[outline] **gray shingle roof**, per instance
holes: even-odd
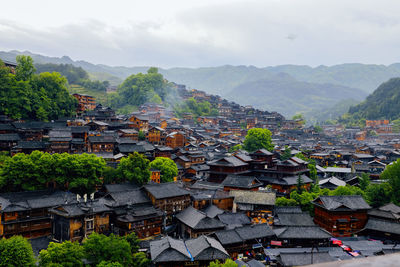
[[[281,226],[313,226],[315,225],[311,216],[307,213],[296,213],[292,214],[288,213],[279,213],[281,214],[277,214],[276,218],[274,221],[274,225]]]
[[[224,228],[225,225],[217,219],[208,217],[205,213],[198,210],[190,206],[184,210],[178,214],[177,214],[176,218],[181,222],[193,229],[209,229]]]
[[[316,202],[320,199],[322,203],[322,207],[323,207],[328,210],[364,210],[372,208],[366,203],[362,196],[356,195],[347,195],[345,196],[321,196],[315,200],[313,202],[317,205],[321,205]]]
[[[400,223],[395,222],[387,220],[385,220],[374,218],[369,218],[369,219],[366,225],[365,225],[364,229],[369,230],[373,230],[381,232],[385,232],[389,233],[396,234],[400,235]]]
[[[150,248],[151,260],[154,262],[164,262],[185,261],[190,261],[190,255],[186,248],[185,244],[183,240],[179,240],[169,237],[165,237],[160,240],[155,240],[150,242]]]
[[[290,226],[286,227],[273,229],[277,237],[281,239],[326,239],[332,237],[329,233],[322,229],[316,226]]]
[[[222,260],[230,258],[230,256],[219,242],[213,238],[206,236],[201,236],[195,239],[191,239],[186,241],[186,245],[192,256],[195,260],[215,260],[217,259]]]
[[[276,195],[275,193],[267,192],[248,191],[238,190],[233,190],[228,193],[232,196],[234,196],[234,201],[237,203],[248,204],[269,205],[275,205]]]
[[[69,192],[46,190],[41,190],[39,191],[22,192],[10,193],[6,193],[0,194],[0,205],[2,208],[0,212],[5,212],[20,211],[41,208],[46,208],[55,206],[67,203],[72,203],[76,202],[76,195]]]
[[[245,188],[247,189],[256,188],[260,186],[262,186],[262,184],[257,178],[249,176],[248,176],[228,175],[224,180],[222,183],[223,186],[234,187]]]
[[[186,190],[184,189],[179,187],[176,183],[172,182],[170,183],[152,184],[148,184],[143,187],[153,196],[157,199],[169,198],[174,197],[186,195],[187,195],[191,194]]]

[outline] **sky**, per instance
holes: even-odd
[[[75,60],[84,60],[92,63],[118,66],[199,67],[229,65],[252,65],[260,67],[287,64],[318,66],[351,63],[390,64],[400,61],[400,1],[396,0],[227,0],[137,0],[15,0],[2,3],[0,22],[0,50],[5,51],[13,50],[28,51],[50,56],[68,56]]]

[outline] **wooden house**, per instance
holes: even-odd
[[[93,153],[102,152],[113,152],[115,148],[116,143],[116,139],[114,136],[102,135],[100,136],[89,136],[88,139],[88,152],[95,152]]]
[[[159,145],[164,146],[166,141],[166,133],[164,129],[159,127],[152,127],[147,131],[146,136],[146,141],[155,145]]]
[[[167,216],[167,223],[171,223],[172,216],[188,207],[191,203],[190,198],[190,194],[187,190],[180,188],[176,183],[172,182],[171,183],[149,184],[145,185],[144,188],[153,206],[165,212]]]
[[[230,174],[242,175],[245,174],[249,173],[249,164],[244,162],[239,159],[235,157],[231,156],[232,157],[226,157],[206,163],[210,166],[210,174],[209,181],[214,182],[221,182]]]
[[[165,137],[165,145],[174,149],[180,147],[184,147],[186,142],[186,140],[185,135],[181,132],[172,132]]]
[[[151,207],[141,207],[129,209],[126,214],[118,216],[115,221],[116,227],[116,231],[121,235],[126,235],[134,232],[138,237],[138,238],[142,239],[156,236],[161,234],[162,230],[164,216],[163,212],[150,206]]]
[[[186,266],[205,267],[209,266],[210,262],[217,260],[224,262],[230,256],[218,241],[211,237],[205,236],[201,236],[195,239],[184,240],[180,240],[167,236],[159,240],[154,240],[150,242],[150,254],[152,263],[157,267],[167,267],[171,266],[182,267]]]
[[[197,237],[201,235],[207,235],[216,231],[221,230],[225,228],[225,224],[224,224],[216,218],[207,216],[207,214],[194,208],[190,206],[189,207],[177,214],[176,217],[178,221],[178,232],[180,236],[185,238],[190,237],[188,238],[193,238]]]
[[[129,118],[129,122],[128,126],[131,128],[135,128],[137,131],[141,131],[145,132],[148,130],[149,126],[149,119],[147,116],[143,115],[134,114]]]
[[[240,254],[253,250],[262,252],[264,245],[268,246],[272,240],[276,239],[276,235],[269,225],[264,223],[265,224],[248,225],[240,227],[235,228],[230,230],[223,230],[215,232],[214,236],[222,245],[227,251],[231,257],[236,258]]]
[[[87,95],[75,93],[75,94],[72,95],[77,99],[78,103],[77,112],[79,114],[87,110],[92,110],[96,108],[96,101],[95,97]]]
[[[155,183],[161,183],[161,174],[160,170],[156,169],[150,169],[151,174],[150,176],[150,180]]]
[[[71,129],[67,128],[65,129],[55,130],[51,130],[49,133],[50,152],[53,153],[69,153],[72,139],[72,136]]]
[[[137,141],[138,139],[138,131],[135,129],[119,129],[118,132],[119,136],[123,138],[129,138],[129,139]]]
[[[353,195],[351,196],[321,196],[313,201],[314,207],[314,222],[318,225],[325,229],[334,236],[350,236],[360,231],[366,224],[368,216],[367,212],[371,208],[360,195]]]
[[[66,240],[75,241],[81,241],[93,232],[105,234],[110,233],[110,215],[113,210],[104,203],[103,199],[85,201],[81,198],[82,202],[70,204],[63,204],[50,209],[49,210],[50,214],[52,214],[52,238],[58,241],[62,242]]]
[[[47,190],[40,190],[42,191],[37,191],[6,193],[0,194],[0,237],[8,238],[15,235],[20,235],[28,238],[32,238],[50,235],[52,230],[51,217],[49,213],[49,209],[58,205],[69,203],[74,203],[76,200],[74,194],[66,192]]]

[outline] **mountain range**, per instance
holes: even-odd
[[[291,65],[284,65],[261,68],[250,66],[232,66],[228,65],[215,67],[191,68],[179,68],[159,69],[160,73],[168,80],[213,94],[217,94],[241,104],[248,104],[271,111],[277,111],[286,116],[291,116],[299,112],[304,113],[309,119],[320,120],[329,119],[320,114],[330,114],[329,109],[335,109],[335,114],[340,116],[347,111],[347,105],[342,105],[342,112],[338,108],[341,102],[352,103],[359,103],[370,93],[382,83],[393,77],[400,77],[400,62],[388,66],[382,65],[360,64],[344,64],[332,66],[320,66],[313,68],[309,66]],[[28,52],[11,51],[7,52],[0,52],[0,59],[15,61],[16,55],[21,54],[30,55],[36,63],[72,64],[83,68],[89,72],[95,79],[108,80],[115,85],[119,84],[129,75],[147,71],[148,66],[133,67],[98,65],[81,60],[75,61],[67,56],[59,57],[49,57]]]

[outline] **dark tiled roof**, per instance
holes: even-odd
[[[41,190],[39,191],[20,192],[12,193],[6,193],[0,194],[0,205],[2,208],[0,212],[7,212],[28,210],[40,208],[45,208],[52,207],[63,204],[68,203],[74,203],[76,200],[76,196],[73,194],[68,192],[48,190]]]
[[[109,193],[109,197],[113,200],[115,201],[114,206],[118,206],[135,205],[150,203],[150,201],[147,196],[143,191],[139,189],[134,189],[136,190],[132,190],[120,192],[113,192]]]
[[[367,223],[364,228],[364,229],[369,230],[374,230],[374,231],[390,233],[400,235],[400,223],[387,220],[380,219],[374,218],[369,218],[368,222]]]
[[[240,226],[247,225],[251,224],[251,220],[248,218],[246,214],[242,213],[237,213],[225,212],[225,213],[217,215],[218,219],[223,223],[227,225],[233,225],[237,226],[238,225]]]
[[[220,214],[224,213],[224,210],[221,209],[214,205],[209,205],[204,211],[204,212],[208,217],[213,218]]]
[[[356,195],[348,195],[346,196],[321,196],[314,201],[315,205],[321,205],[316,202],[319,200],[322,202],[322,207],[328,210],[364,210],[372,208],[366,203],[362,196]]]
[[[48,145],[48,143],[47,142],[39,141],[19,141],[17,146],[16,147],[16,148],[25,149],[35,149],[40,150],[45,149]]]
[[[222,183],[223,186],[231,187],[235,187],[247,189],[256,188],[263,185],[263,184],[254,177],[248,176],[228,175],[224,180]]]
[[[291,214],[302,213],[300,206],[276,206],[275,209],[275,213],[289,213]]]
[[[329,233],[322,229],[316,226],[289,226],[287,227],[286,227],[274,229],[274,231],[277,237],[281,239],[326,239],[332,237]]]
[[[227,166],[236,167],[243,166],[247,166],[248,164],[242,161],[235,157],[231,156],[232,157],[225,157],[221,159],[213,161],[208,163],[208,165],[213,166]]]
[[[165,262],[186,261],[190,261],[191,259],[190,255],[187,249],[183,240],[179,240],[169,237],[165,237],[160,240],[150,241],[150,250],[151,258],[152,262]]]
[[[184,210],[178,214],[177,214],[176,218],[181,222],[193,229],[209,229],[224,228],[225,225],[217,219],[208,217],[205,213],[198,210],[190,206]]]
[[[148,184],[143,187],[153,196],[157,199],[169,198],[174,197],[186,195],[187,195],[191,194],[186,190],[184,189],[179,187],[176,183],[172,182],[170,183],[152,184]]]
[[[224,260],[230,258],[229,254],[226,251],[223,247],[220,242],[211,237],[205,236],[201,236],[195,239],[191,239],[186,241],[186,247],[190,252],[194,260],[205,261],[220,260]]]
[[[281,214],[277,214],[275,221],[274,219],[274,224],[278,226],[313,226],[315,225],[311,216],[307,213],[296,213],[292,214],[288,213],[279,213]]]
[[[14,133],[10,134],[0,134],[0,141],[19,141],[21,139],[18,134]]]

